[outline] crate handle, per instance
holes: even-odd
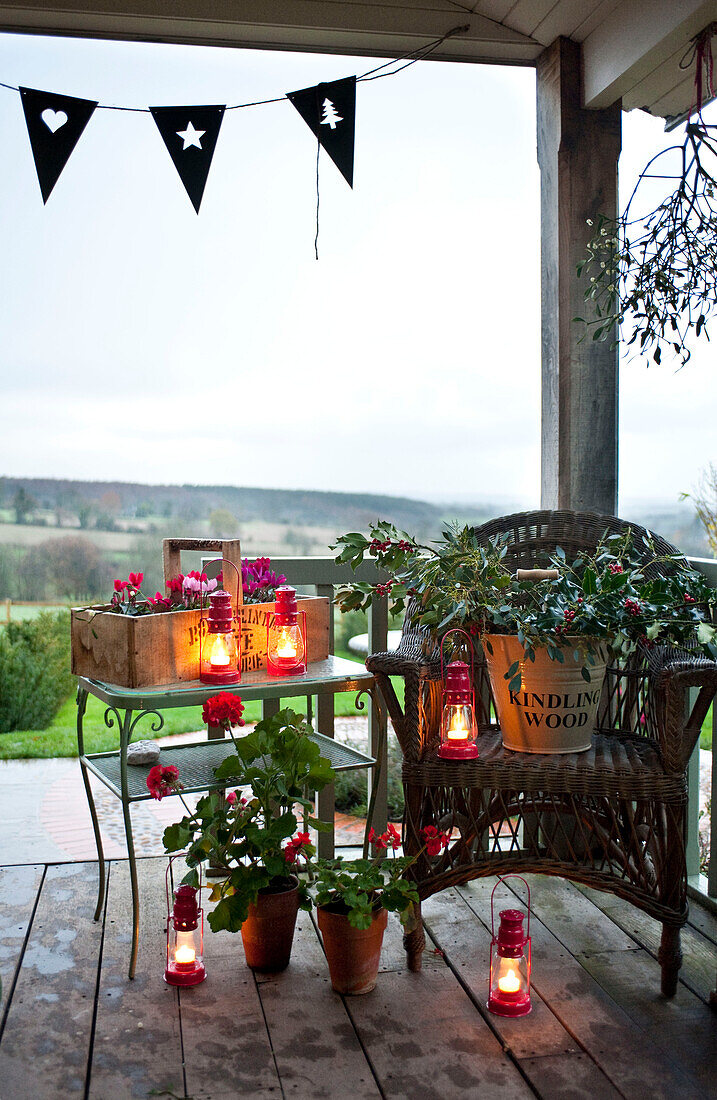
[[[233,571],[225,579],[223,588],[230,593],[237,610],[243,603],[243,588],[240,582],[242,562],[240,539],[224,540],[204,538],[164,538],[163,543],[163,563],[165,587],[169,580],[178,575],[181,570],[181,550],[219,554],[233,565],[238,573],[239,582]]]

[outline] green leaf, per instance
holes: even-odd
[[[510,691],[516,692],[520,690],[522,679],[520,672],[508,683],[509,692]]]

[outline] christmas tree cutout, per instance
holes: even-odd
[[[321,121],[321,125],[329,125],[332,130],[335,130],[336,124],[343,121],[343,117],[338,114],[333,103],[329,98],[325,98],[323,102],[323,116]]]

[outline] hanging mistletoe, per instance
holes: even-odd
[[[674,352],[684,366],[691,354],[688,343],[692,336],[707,335],[707,321],[717,302],[717,126],[706,124],[702,118],[703,70],[707,73],[707,95],[713,96],[711,37],[717,30],[715,22],[694,39],[689,61],[696,60],[696,121],[688,121],[682,145],[674,145],[656,154],[642,171],[625,210],[617,220],[600,215],[592,225],[595,231],[587,247],[587,258],[578,265],[578,274],[590,279],[583,296],[594,305],[591,319],[577,318],[591,329],[593,340],[605,340],[613,333],[615,324],[629,331],[627,345],[635,345],[659,365],[665,352]],[[673,180],[673,190],[647,213],[637,213],[646,189],[644,182],[653,179]]]

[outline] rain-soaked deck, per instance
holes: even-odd
[[[485,1009],[492,878],[431,898],[424,907],[428,944],[422,974],[406,972],[399,925],[392,919],[386,936],[378,987],[368,996],[344,999],[332,992],[319,938],[310,916],[300,913],[291,966],[279,975],[254,974],[246,968],[240,936],[207,933],[205,951],[208,979],[198,987],[180,991],[164,984],[164,859],[141,859],[142,928],[137,978],[126,979],[131,923],[127,862],[110,863],[108,899],[101,922],[93,923],[98,865],[89,862],[0,868],[0,975],[3,981],[0,1042],[0,1100],[170,1096],[221,1100],[232,1097],[361,1098],[544,1097],[686,1097],[717,1097],[717,1015],[707,1002],[716,977],[717,920],[695,907],[683,936],[684,961],[677,996],[669,1003],[659,995],[658,925],[623,902],[555,880],[533,876],[533,1013],[510,1021],[489,1015]]]

